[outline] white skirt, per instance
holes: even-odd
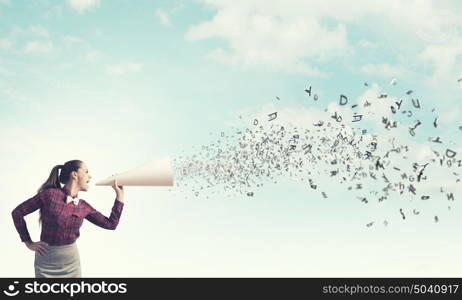
[[[46,255],[41,255],[37,252],[35,252],[35,258],[34,265],[36,278],[81,278],[81,269],[79,253],[76,242],[71,244],[62,246],[45,246],[48,251]]]

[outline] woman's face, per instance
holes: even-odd
[[[82,163],[80,167],[76,173],[77,173],[77,183],[79,186],[81,191],[88,191],[89,187],[88,182],[90,181],[91,177],[91,176],[85,163]]]

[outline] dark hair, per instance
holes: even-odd
[[[47,180],[41,186],[38,190],[38,193],[50,188],[61,188],[61,183],[65,184],[69,181],[71,172],[76,171],[81,167],[82,161],[78,160],[67,161],[64,165],[57,165],[53,167]],[[42,218],[42,211],[40,208],[39,217],[39,224],[41,224]],[[61,170],[61,172],[58,171]]]

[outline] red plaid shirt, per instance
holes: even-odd
[[[51,188],[41,192],[17,206],[12,212],[13,221],[22,241],[26,242],[31,240],[24,217],[38,209],[42,209],[42,228],[40,240],[54,246],[71,244],[80,236],[79,230],[83,222],[84,218],[96,225],[106,229],[114,230],[118,225],[124,203],[117,200],[115,200],[110,217],[106,217],[96,210],[88,203],[81,198],[78,205],[72,203],[66,203],[66,199],[68,195],[68,191],[63,188]]]

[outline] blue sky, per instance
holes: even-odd
[[[411,98],[418,98],[422,104],[422,111],[414,118],[398,117],[405,129],[417,119],[432,120],[438,114],[441,125],[436,131],[428,122],[424,125],[426,135],[420,134],[411,139],[406,130],[396,135],[402,142],[412,144],[415,156],[423,162],[428,155],[427,137],[439,135],[456,150],[460,149],[461,83],[462,32],[460,22],[462,7],[457,1],[359,1],[353,6],[342,1],[263,1],[132,1],[116,0],[22,1],[0,0],[0,156],[3,201],[0,205],[0,227],[7,241],[8,260],[1,260],[0,276],[33,276],[33,255],[19,240],[10,217],[11,210],[21,202],[33,196],[54,165],[76,158],[86,161],[95,180],[164,156],[177,157],[182,151],[193,153],[220,133],[232,131],[231,127],[246,128],[256,118],[262,120],[275,111],[279,112],[278,123],[292,122],[299,126],[314,122],[328,108],[351,116],[353,110],[336,106],[340,94],[347,95],[351,104],[377,100],[377,94],[386,93],[411,107]],[[455,202],[450,212],[443,200],[419,205],[428,214],[402,221],[396,208],[401,205],[415,207],[398,196],[387,204],[366,207],[357,201],[356,196],[326,179],[330,195],[328,199],[289,180],[266,186],[251,199],[238,196],[195,199],[163,188],[127,188],[126,205],[119,228],[111,233],[85,222],[79,242],[84,276],[404,276],[409,275],[460,276],[461,262],[457,260],[462,244],[452,239],[459,234],[461,214]],[[79,195],[104,213],[109,214],[113,197],[113,189],[93,186],[89,192]],[[385,140],[389,137],[374,116],[363,124]],[[390,102],[377,103],[370,109],[377,115],[389,115]],[[37,213],[27,217],[30,232],[38,239]],[[379,224],[386,218],[390,220],[390,226],[364,227],[373,219]],[[310,86],[320,99],[314,102],[303,90]],[[426,188],[433,191],[447,178],[436,172],[439,182]],[[441,223],[432,222],[433,213],[440,213]],[[452,192],[460,195],[460,186],[452,185]],[[440,248],[451,249],[445,256],[440,255]]]

